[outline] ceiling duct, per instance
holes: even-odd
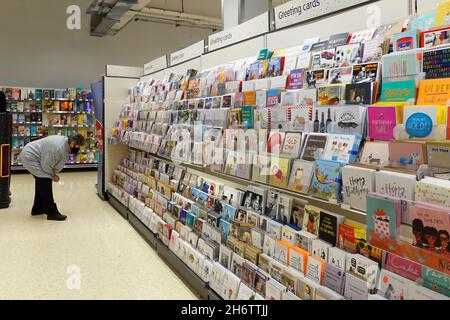
[[[101,37],[106,36],[114,25],[120,21],[132,7],[138,4],[138,0],[120,0],[115,3],[111,5],[102,1],[97,1],[91,4],[87,12],[91,14],[91,35]]]

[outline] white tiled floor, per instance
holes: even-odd
[[[10,209],[0,210],[0,299],[190,299],[196,299],[195,295],[160,258],[157,254],[123,218],[107,203],[98,198],[95,190],[96,172],[75,172],[61,174],[64,185],[54,185],[55,199],[61,212],[69,216],[67,222],[49,222],[44,216],[34,217],[30,215],[34,194],[34,179],[29,175],[13,175],[12,180],[12,191],[13,201]],[[80,267],[81,290],[69,290],[67,284],[76,284],[74,273],[68,274],[69,266]]]

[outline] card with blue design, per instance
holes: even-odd
[[[326,200],[333,200],[340,201],[341,197],[342,182],[341,181],[341,173],[342,163],[337,161],[323,160],[317,160],[312,182],[309,190],[309,194],[315,197]]]
[[[223,219],[220,219],[219,226],[219,231],[221,232],[223,240],[225,241],[227,240],[230,230],[230,222],[227,221]]]
[[[235,218],[236,212],[236,208],[231,205],[226,203],[227,202],[222,202],[223,210],[222,220],[223,219],[229,222],[233,221]]]

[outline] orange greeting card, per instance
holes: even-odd
[[[256,92],[252,91],[248,92],[245,92],[244,95],[244,105],[247,106],[255,106],[256,104]]]
[[[442,79],[435,79],[425,80],[421,81],[419,88],[419,92],[418,96],[417,105],[447,105],[450,99],[450,78],[444,78]]]

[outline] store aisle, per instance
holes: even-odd
[[[95,193],[96,172],[81,172],[61,174],[62,186],[54,185],[55,198],[61,212],[69,216],[67,222],[48,222],[45,217],[31,217],[30,212],[34,194],[34,181],[30,175],[14,175],[12,182],[13,203],[10,209],[0,210],[0,299],[196,299],[195,295],[160,258],[157,254],[123,218],[107,203],[100,200]],[[67,287],[76,288],[80,282],[80,289],[71,290]],[[78,269],[81,276],[77,277]]]

